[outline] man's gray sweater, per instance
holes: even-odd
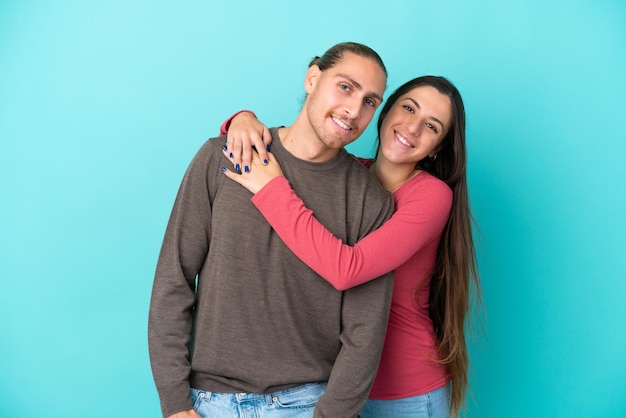
[[[209,140],[200,149],[186,172],[174,204],[156,269],[149,316],[149,347],[153,372],[164,416],[192,408],[189,392],[190,387],[208,391],[265,393],[311,382],[327,381],[329,386],[315,408],[315,417],[355,417],[365,401],[375,375],[385,334],[392,289],[392,273],[347,291],[339,292],[299,260],[285,245],[250,201],[251,193],[225,176],[219,169],[231,165],[220,150],[225,141],[223,137]],[[321,164],[297,159],[282,146],[276,130],[272,129],[272,151],[297,194],[327,228],[346,243],[353,244],[387,220],[393,212],[393,200],[366,168],[342,149],[336,157]]]

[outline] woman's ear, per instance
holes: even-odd
[[[428,156],[431,160],[435,161],[437,157],[437,155],[441,150],[442,149],[441,145],[439,145],[429,153]]]

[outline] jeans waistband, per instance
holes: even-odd
[[[297,396],[301,393],[314,391],[315,392],[319,391],[320,394],[324,392],[327,382],[313,382],[281,390],[270,392],[264,394],[252,393],[224,393],[199,390],[199,392],[203,392],[207,395],[220,396],[218,397],[229,399],[238,403],[263,400],[269,404],[273,403],[278,398],[282,397]]]

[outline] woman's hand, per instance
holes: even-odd
[[[255,194],[268,183],[275,178],[283,175],[280,165],[271,152],[266,152],[266,163],[263,163],[259,153],[253,151],[249,170],[243,169],[241,174],[234,172],[224,167],[221,169],[227,177],[243,186],[251,192]],[[235,165],[234,158],[230,158],[228,149],[223,149],[224,153],[231,161]]]
[[[246,167],[251,167],[253,148],[255,148],[262,163],[269,161],[267,151],[272,141],[271,135],[268,128],[263,124],[250,112],[245,111],[236,115],[230,122],[227,133],[227,141],[226,146],[228,150],[227,156],[230,158],[237,170],[245,171]]]

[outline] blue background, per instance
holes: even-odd
[[[380,52],[390,72],[388,93],[407,79],[426,74],[446,75],[460,88],[467,107],[470,193],[478,229],[477,243],[487,319],[471,345],[473,394],[466,417],[626,417],[626,313],[625,200],[626,106],[626,3],[620,0],[407,1],[227,2],[191,1],[4,1],[0,2],[0,417],[156,417],[160,414],[147,354],[146,322],[152,278],[160,245],[173,200],[186,166],[205,139],[215,134],[221,121],[239,108],[253,108],[269,125],[290,124],[298,112],[303,95],[302,81],[310,58],[338,42],[354,39]],[[371,156],[374,136],[372,128],[349,150],[363,156]]]

